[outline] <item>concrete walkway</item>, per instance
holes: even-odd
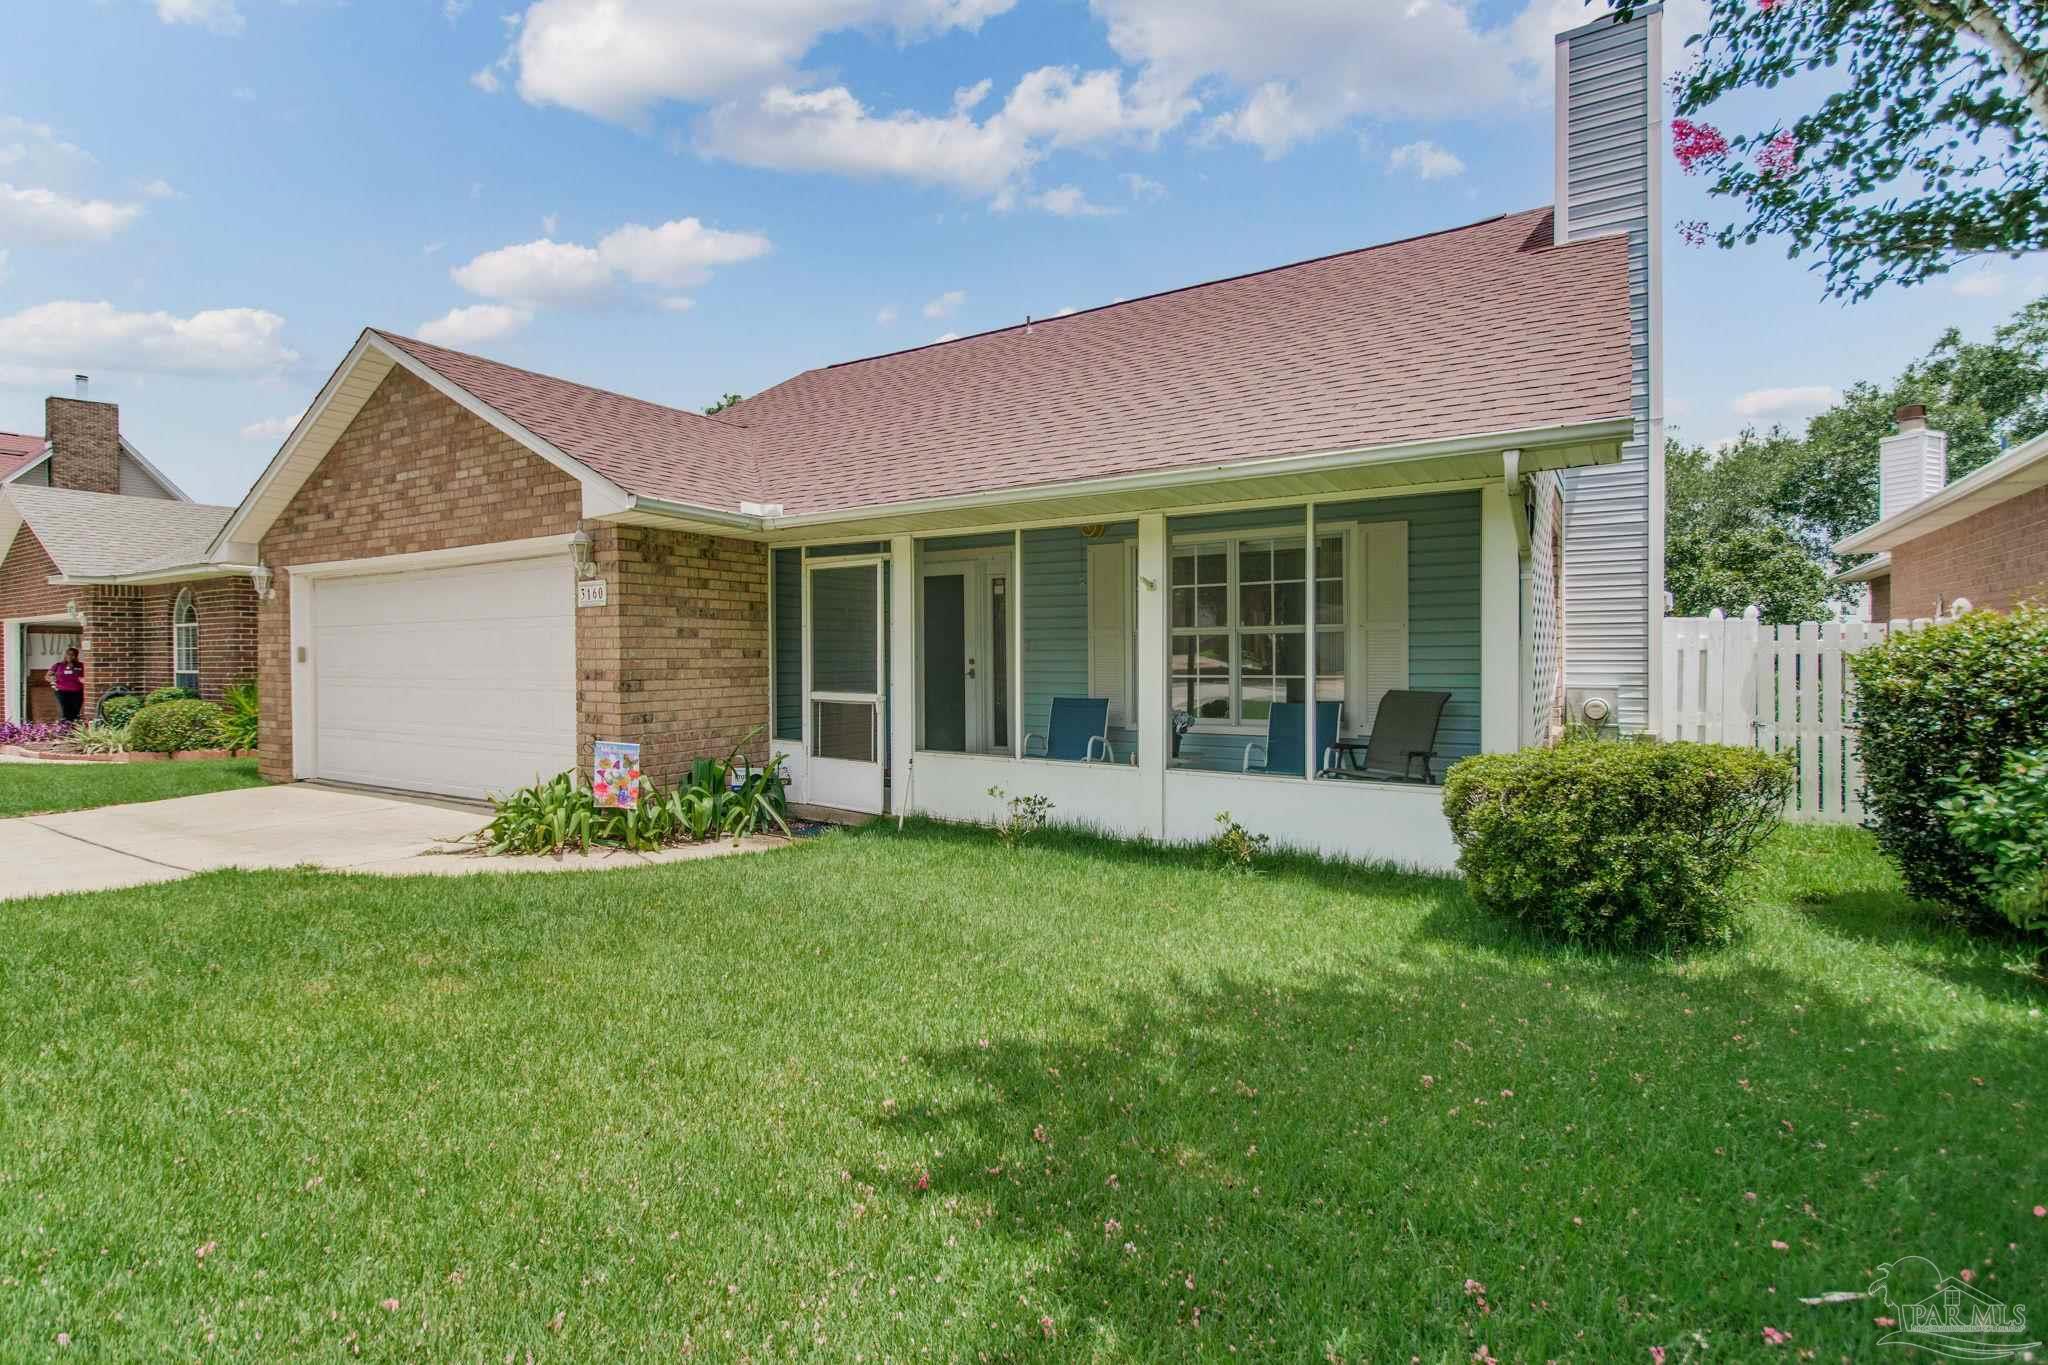
[[[451,849],[444,841],[473,832],[489,815],[481,806],[302,784],[239,790],[49,815],[0,820],[0,900],[164,882],[223,868],[284,868],[300,866],[390,875],[609,870],[780,847],[787,842],[778,837],[685,846],[645,855],[605,849],[587,856],[486,858]]]

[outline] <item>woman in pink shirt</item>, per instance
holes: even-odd
[[[63,722],[75,723],[81,714],[84,692],[84,669],[79,657],[79,651],[75,647],[67,650],[63,659],[46,670],[46,676],[57,697]]]

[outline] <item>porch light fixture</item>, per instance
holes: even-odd
[[[272,571],[265,565],[259,563],[251,573],[251,585],[260,600],[270,600],[273,577]]]
[[[65,608],[65,616],[74,621],[83,621],[83,616],[76,598],[74,598],[67,601]]]
[[[579,529],[570,537],[569,544],[578,577],[585,578],[592,576],[594,569],[593,539],[588,532]]]

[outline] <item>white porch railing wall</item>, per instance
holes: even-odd
[[[1806,622],[1795,625],[1764,626],[1755,607],[1729,619],[1717,610],[1708,617],[1665,618],[1660,664],[1662,737],[1746,746],[1791,755],[1799,775],[1785,813],[1789,820],[1857,825],[1864,819],[1862,766],[1858,756],[1853,675],[1847,658],[1897,632],[1923,629],[1928,620]]]

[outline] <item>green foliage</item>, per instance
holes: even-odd
[[[128,727],[130,748],[138,751],[163,753],[223,747],[219,735],[221,709],[213,703],[185,698],[148,704],[135,714]]]
[[[1006,804],[1006,815],[997,821],[995,828],[999,840],[1006,847],[1014,850],[1033,834],[1049,824],[1054,803],[1044,795],[1026,794],[1009,797],[1000,786],[990,786],[987,795]]]
[[[1445,782],[1444,808],[1461,851],[1458,866],[1479,905],[1546,934],[1584,945],[1658,947],[1726,939],[1736,912],[1727,890],[1730,879],[1776,827],[1793,779],[1792,765],[1782,757],[1742,748],[1643,739],[1614,743],[1570,742],[1552,748],[1476,756],[1454,764]]]
[[[704,411],[707,416],[714,416],[734,406],[743,401],[743,395],[732,392],[727,392],[718,400],[706,407]]]
[[[1209,848],[1220,864],[1230,870],[1246,873],[1253,871],[1257,860],[1271,850],[1272,838],[1265,834],[1253,834],[1233,819],[1228,811],[1219,812],[1215,819],[1220,831],[1210,839]]]
[[[1723,249],[1775,236],[1789,240],[1789,255],[1821,254],[1830,295],[1861,300],[1885,283],[1914,284],[1981,253],[2013,254],[2048,248],[2048,10],[2034,0],[1831,0],[1826,4],[1712,0],[1706,32],[1687,39],[1693,63],[1674,77],[1674,133],[1683,136],[1692,117],[1725,98],[1747,107],[1759,92],[1807,78],[1827,92],[1792,122],[1725,137],[1704,124],[1718,148],[1679,154],[1688,171],[1703,169],[1713,176],[1708,193],[1736,202],[1747,221],[1711,233]],[[1622,0],[1624,15],[1638,9],[1638,0]]]
[[[260,710],[257,684],[252,681],[237,684],[227,690],[223,697],[220,730],[221,741],[224,747],[247,751],[257,749],[260,735]]]
[[[1756,604],[1765,624],[1786,624],[1817,620],[1827,614],[1831,588],[1828,572],[1812,553],[1781,527],[1734,529],[1718,535],[1693,532],[1666,536],[1666,588],[1672,593],[1674,615],[1703,617],[1718,608],[1731,617]]]
[[[1994,779],[2015,752],[2048,745],[2048,607],[2024,606],[2008,615],[1980,611],[1921,631],[1897,634],[1850,657],[1857,686],[1859,750],[1866,774],[1866,801],[1880,846],[1896,861],[1910,893],[1972,914],[1994,909],[1994,899],[1978,875],[1980,855],[1960,841],[1940,807],[1955,791],[1955,784]]]
[[[143,708],[181,700],[199,700],[198,694],[193,690],[176,686],[159,687],[149,693],[142,701]]]
[[[124,753],[129,749],[130,738],[126,728],[101,721],[75,730],[71,737],[82,753],[99,755]]]
[[[2010,753],[1996,782],[1965,779],[1957,783],[1957,794],[1939,804],[1956,841],[1978,857],[1977,875],[1996,905],[2016,927],[2036,934],[2048,930],[2048,747]]]
[[[593,844],[644,852],[689,840],[728,837],[737,840],[763,831],[772,824],[788,835],[783,772],[779,755],[762,768],[752,767],[744,748],[764,727],[757,727],[742,738],[725,759],[698,758],[685,785],[664,795],[642,777],[637,806],[627,809],[598,805],[578,771],[566,771],[547,781],[492,799],[493,818],[467,841],[494,855],[542,854],[559,855],[572,848],[586,853]]]
[[[125,693],[105,698],[99,706],[99,720],[106,724],[124,728],[144,704],[142,698],[133,694]]]

